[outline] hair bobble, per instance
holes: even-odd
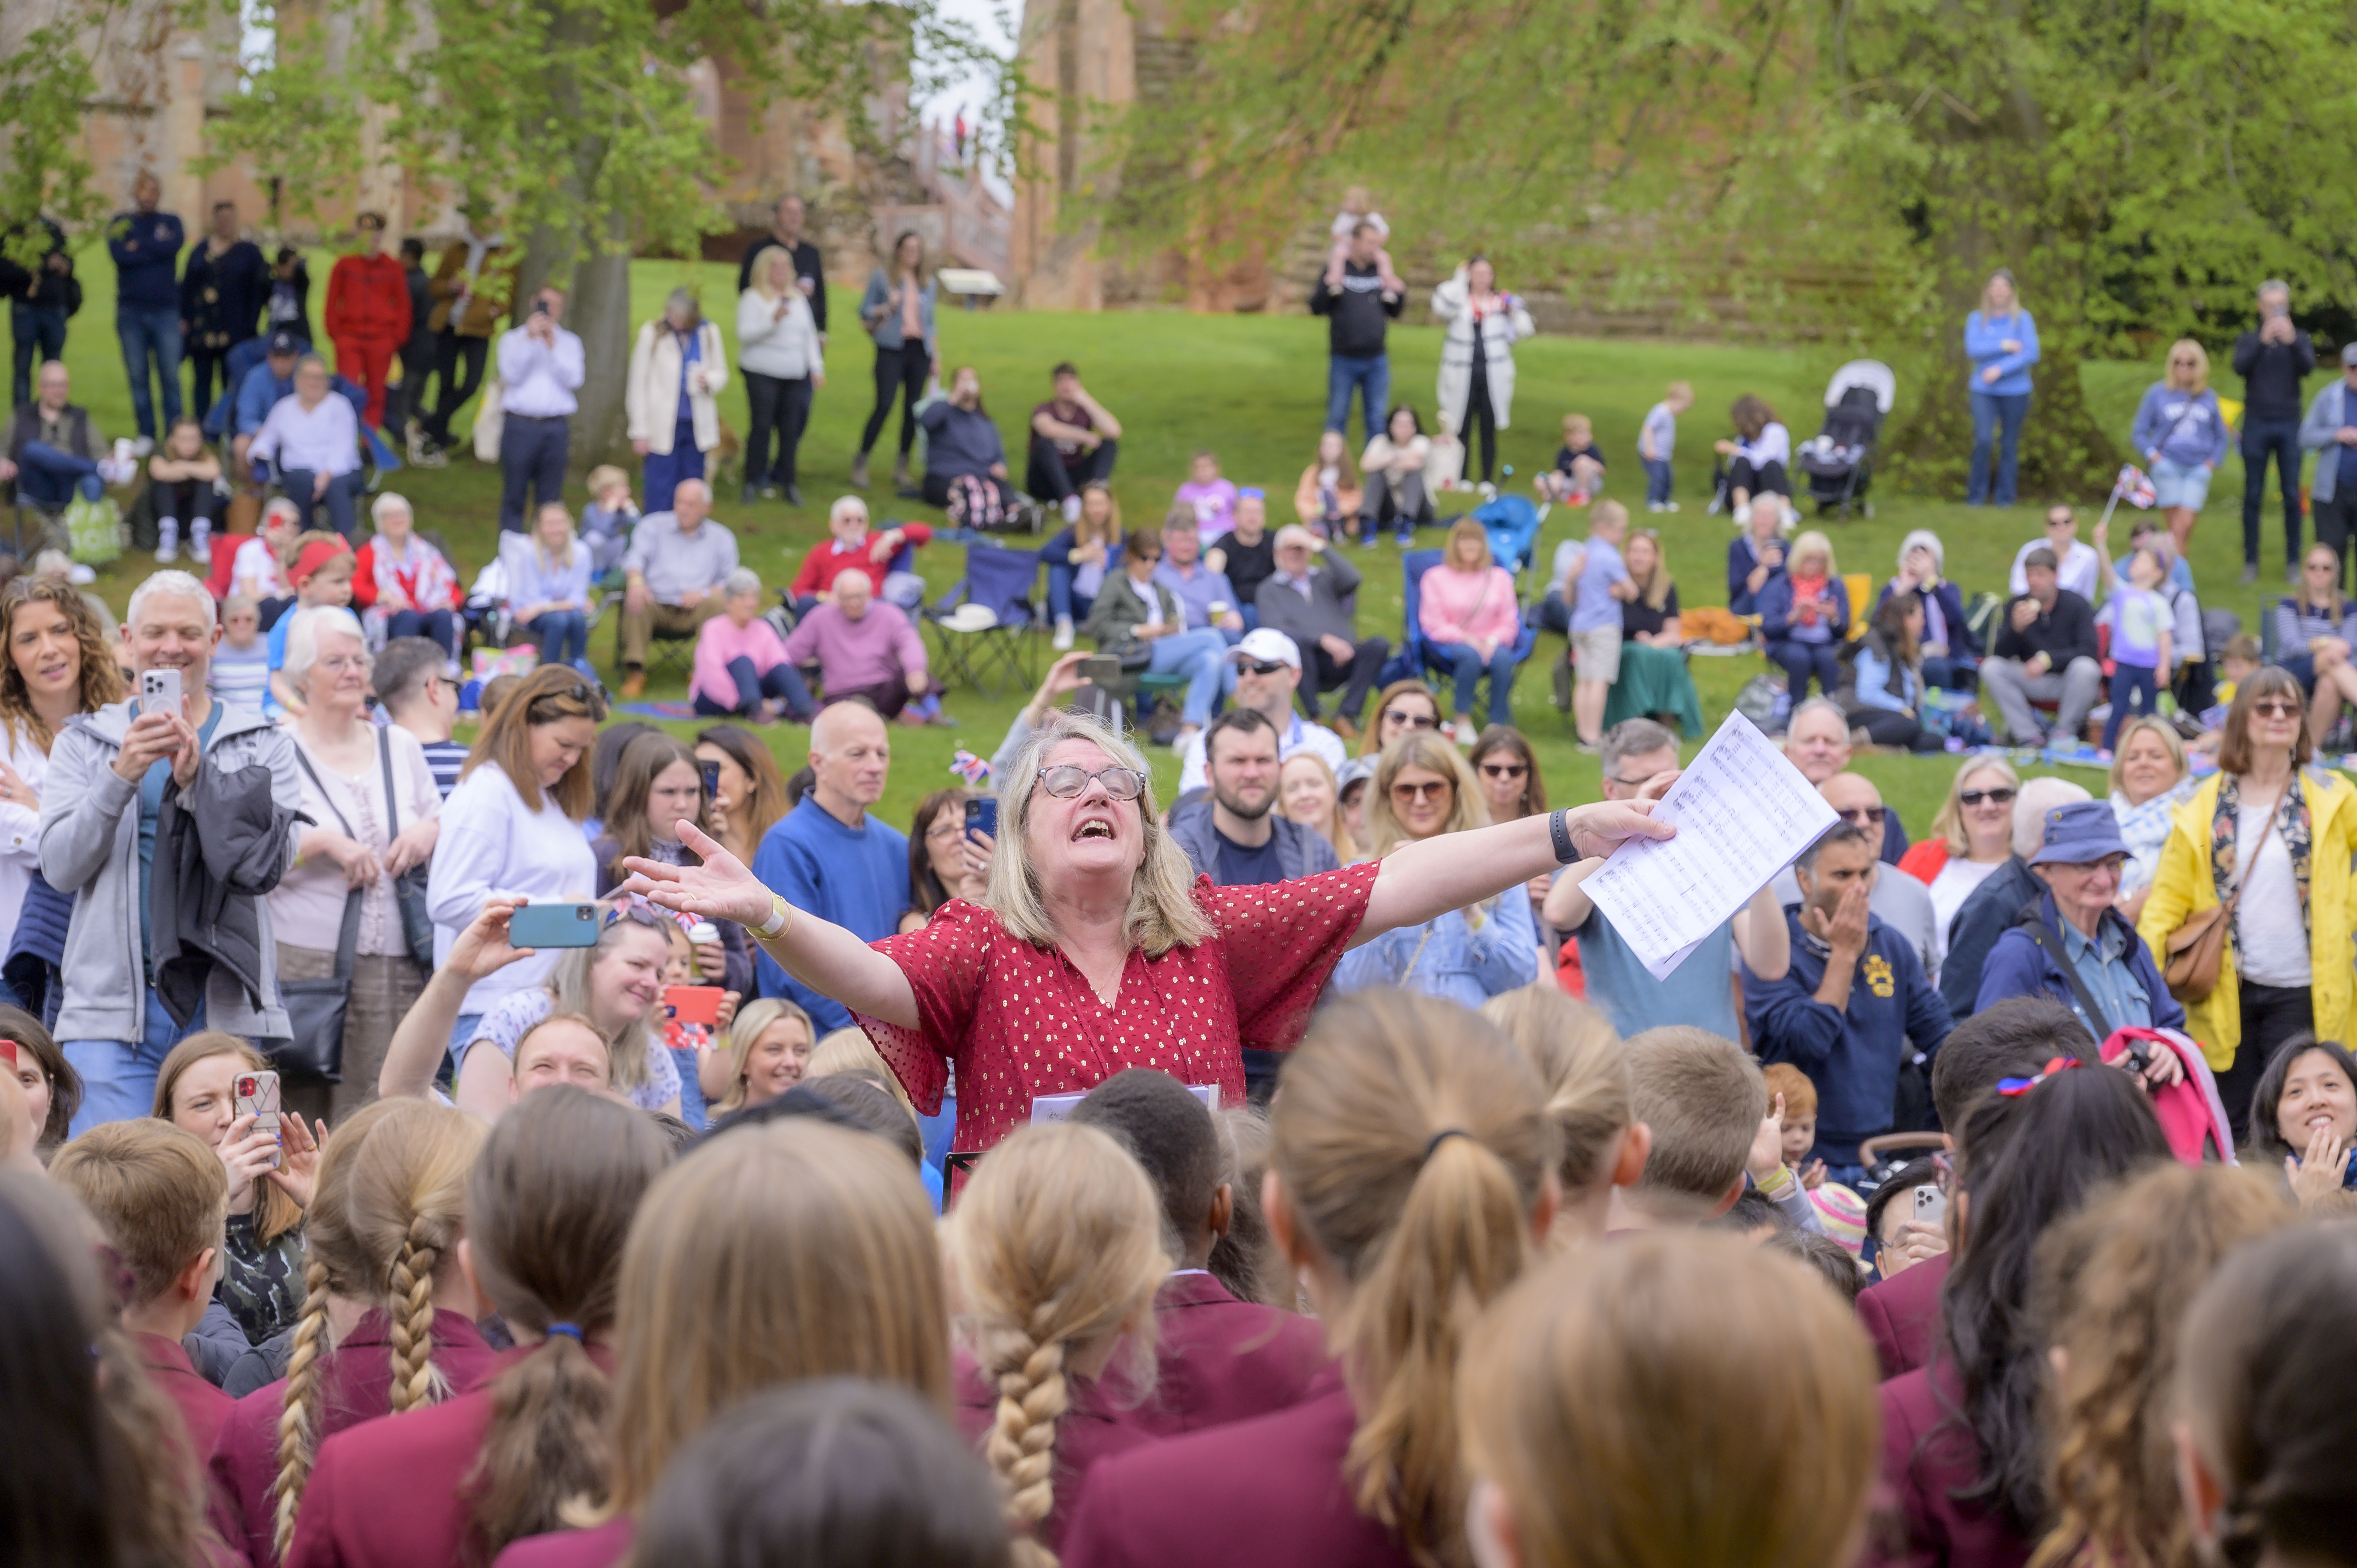
[[[2056,1057],[2049,1060],[2039,1073],[2027,1078],[2002,1078],[1996,1086],[1998,1094],[2007,1097],[2016,1097],[2025,1094],[2056,1073],[2082,1066],[2080,1059],[2074,1057]]]
[[[1451,1138],[1463,1138],[1471,1139],[1473,1135],[1463,1128],[1448,1128],[1437,1133],[1428,1143],[1424,1152],[1423,1162],[1426,1164],[1442,1143]]]
[[[546,1328],[544,1337],[565,1337],[586,1346],[584,1332],[579,1325],[568,1322],[551,1323]]]

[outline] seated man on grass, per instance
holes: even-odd
[[[795,667],[816,661],[826,703],[862,697],[886,719],[901,717],[912,696],[923,694],[929,684],[926,650],[914,625],[897,607],[875,602],[868,576],[856,566],[846,566],[833,579],[832,602],[815,607],[795,627],[784,644],[787,660]],[[923,724],[922,715],[909,714],[904,722]]]

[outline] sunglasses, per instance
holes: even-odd
[[[1239,673],[1247,673],[1263,677],[1275,674],[1291,667],[1282,661],[1257,660],[1238,663]]]
[[[646,901],[641,894],[620,895],[621,900],[607,909],[601,923],[601,929],[626,918],[649,928],[666,931],[678,922],[675,918]]]
[[[1994,789],[1960,791],[1958,798],[1961,804],[1969,807],[1987,802],[2007,806],[2016,800],[2017,790],[2009,787],[1999,787]]]
[[[544,704],[559,702],[570,702],[585,707],[594,707],[597,703],[597,693],[587,683],[576,682],[569,686],[540,694],[533,699],[532,709],[538,712]]]
[[[1069,800],[1082,795],[1092,780],[1099,782],[1110,798],[1120,802],[1135,800],[1141,794],[1147,781],[1145,774],[1114,765],[1093,772],[1071,764],[1042,768],[1036,777],[1039,783],[1051,796]]]
[[[1421,783],[1396,782],[1390,788],[1390,794],[1394,800],[1419,803],[1428,800],[1437,802],[1454,788],[1447,780],[1434,780]]]
[[[1405,727],[1422,730],[1436,728],[1439,722],[1437,716],[1415,714],[1401,710],[1386,708],[1381,715],[1383,721]]]
[[[1480,764],[1480,771],[1486,777],[1496,779],[1514,779],[1525,777],[1529,771],[1528,766],[1522,764],[1486,763]]]
[[[2298,716],[2301,711],[2298,704],[2285,699],[2259,699],[2253,702],[2251,711],[2255,716],[2275,719],[2286,719]]]
[[[1843,821],[1853,825],[1879,825],[1885,821],[1886,807],[1878,805],[1873,807],[1846,809],[1839,811],[1837,814]]]

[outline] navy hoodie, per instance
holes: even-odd
[[[106,229],[109,249],[117,271],[119,306],[141,309],[178,311],[180,305],[178,259],[186,239],[180,218],[163,211],[144,213],[134,210],[116,214]]]

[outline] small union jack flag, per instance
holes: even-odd
[[[2157,491],[2150,478],[2134,465],[2123,465],[2115,482],[2115,495],[2139,509],[2149,509],[2157,503]]]
[[[978,789],[986,787],[993,773],[990,762],[963,748],[957,748],[948,769],[965,779],[970,786]]]

